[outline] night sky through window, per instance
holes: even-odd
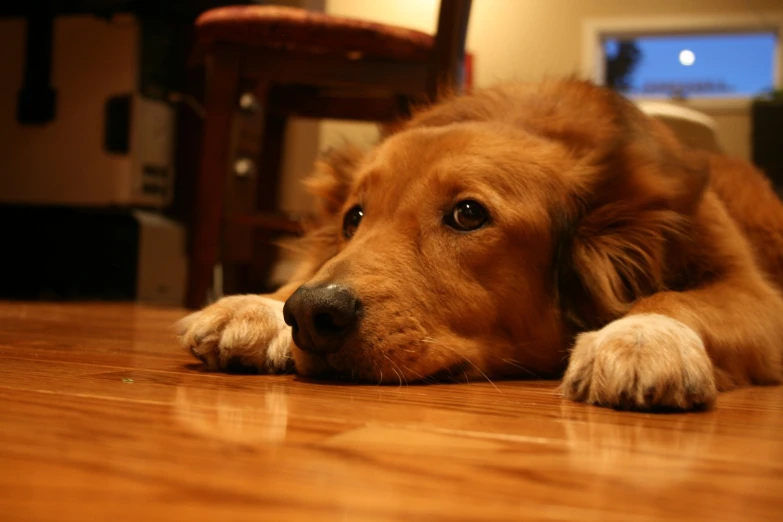
[[[678,95],[686,97],[729,97],[752,96],[768,91],[773,88],[773,77],[776,36],[773,32],[761,33],[678,35],[644,36],[631,39],[608,38],[604,40],[603,45],[607,68],[610,72],[606,82],[634,97],[654,97]],[[614,59],[614,67],[610,67],[610,62]]]

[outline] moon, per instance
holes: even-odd
[[[694,64],[695,60],[695,55],[692,51],[688,49],[683,49],[679,54],[679,59],[680,63],[684,66],[690,66]]]

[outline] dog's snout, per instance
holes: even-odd
[[[293,340],[300,349],[311,352],[326,353],[338,350],[356,323],[359,307],[359,301],[347,287],[334,283],[312,287],[302,286],[287,300],[283,308],[284,320],[292,329]]]

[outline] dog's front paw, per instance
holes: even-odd
[[[291,335],[290,328],[284,323],[282,311],[283,303],[260,296],[250,295],[238,295],[224,298],[209,306],[182,319],[178,324],[181,345],[188,349],[212,371],[252,368],[262,372],[278,372],[288,370],[293,364],[290,352]]]
[[[639,314],[616,320],[600,330],[581,334],[572,350],[568,367],[563,380],[562,390],[565,397],[598,405],[626,409],[670,409],[686,410],[713,405],[717,392],[712,365],[701,339],[691,328],[677,320],[658,314]]]

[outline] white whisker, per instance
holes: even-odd
[[[423,381],[421,382],[434,382],[428,377],[426,377],[416,372],[404,364],[401,366],[409,372],[418,377]]]
[[[398,371],[394,368],[394,363],[387,355],[383,354],[382,355],[393,365],[391,369],[398,376],[399,382],[399,386],[401,389],[402,385],[402,378]]]
[[[475,363],[452,347],[448,346],[443,343],[439,342],[434,339],[430,337],[425,337],[427,338],[422,339],[422,342],[432,343],[452,351],[460,357],[464,361],[469,363],[491,384],[499,393],[504,394],[495,384]],[[466,377],[467,379],[467,375],[465,372]]]
[[[538,379],[542,378],[538,374],[521,365],[517,360],[511,359],[502,358],[501,360],[505,363],[509,365],[519,369],[523,371],[529,375]]]
[[[383,357],[385,358],[391,363],[393,367],[392,369],[398,377],[400,381],[400,388],[402,387],[403,373],[401,368],[390,358],[385,354],[382,353]],[[407,385],[407,378],[406,381],[406,387]],[[396,370],[400,370],[399,372]]]

